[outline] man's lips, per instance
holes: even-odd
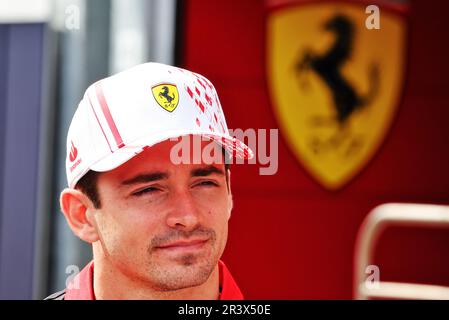
[[[170,243],[161,246],[157,246],[156,249],[175,250],[182,250],[180,251],[189,250],[194,250],[202,248],[204,245],[208,240],[209,239],[198,239],[196,240],[183,240]]]

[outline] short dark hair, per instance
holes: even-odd
[[[74,187],[84,193],[92,202],[95,208],[97,209],[101,208],[101,202],[98,191],[97,185],[98,177],[100,173],[95,171],[89,170],[77,183]],[[230,167],[230,162],[225,160],[229,159],[228,158],[228,153],[223,149],[224,156],[225,162],[225,173],[227,186],[229,192],[229,178],[228,171]]]
[[[77,183],[74,188],[77,189],[84,193],[92,202],[95,208],[98,209],[101,207],[101,203],[100,198],[98,193],[97,182],[99,174],[99,172],[89,170]]]

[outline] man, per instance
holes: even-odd
[[[217,94],[212,84],[205,77],[183,69],[156,63],[146,63],[99,81],[88,88],[73,118],[68,132],[66,170],[69,187],[62,191],[60,199],[61,208],[72,231],[81,239],[92,244],[93,260],[73,280],[65,290],[52,295],[46,299],[242,299],[242,294],[226,266],[220,259],[227,241],[228,222],[233,207],[227,154],[246,159],[252,157],[252,151],[242,142],[230,136]]]

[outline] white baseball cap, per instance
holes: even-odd
[[[203,76],[184,69],[158,63],[145,63],[98,81],[88,88],[73,117],[68,131],[67,142],[66,172],[69,187],[74,188],[77,182],[90,170],[104,172],[117,168],[141,152],[146,148],[168,139],[188,135],[201,135],[217,142],[225,148],[229,154],[246,160],[253,157],[253,151],[241,141],[230,135],[217,93],[211,82]]]

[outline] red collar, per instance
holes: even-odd
[[[69,288],[66,289],[65,294],[65,300],[95,300],[93,286],[94,264],[92,260],[72,281]],[[217,265],[219,265],[220,285],[221,289],[220,300],[243,300],[244,298],[234,279],[225,265],[220,259]]]

